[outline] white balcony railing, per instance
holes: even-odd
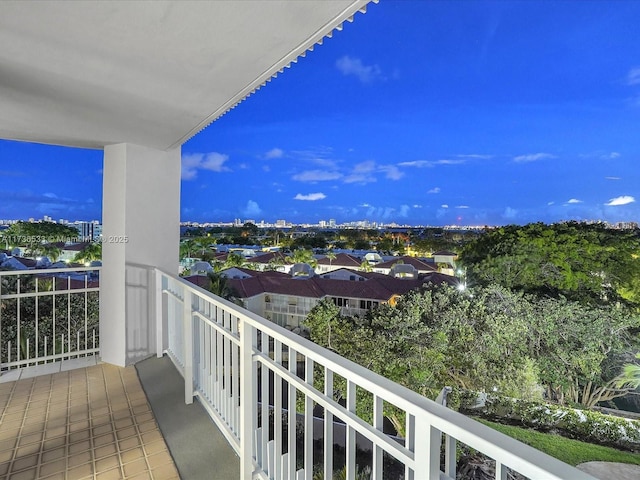
[[[19,271],[0,271],[0,371],[99,354],[99,293],[98,278],[100,267],[80,267],[75,268],[23,270]]]
[[[593,479],[589,475],[417,394],[298,336],[262,318],[181,279],[150,267],[146,273],[155,273],[155,301],[158,346],[163,346],[185,379],[185,401],[190,404],[196,395],[240,457],[242,478],[311,480],[316,473],[330,480],[336,470],[345,469],[346,478],[354,479],[359,466],[367,464],[373,479],[391,478],[420,480],[456,479],[456,447],[463,444],[495,460],[495,479],[506,479],[509,469],[533,479]],[[392,437],[383,431],[383,417],[391,408],[405,420],[404,438]],[[141,275],[146,267],[127,265],[128,275]],[[342,399],[335,396],[338,390],[342,391]]]

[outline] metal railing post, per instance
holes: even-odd
[[[250,325],[245,321],[239,324],[240,346],[240,458],[241,480],[251,480],[254,468],[252,446],[254,431],[258,425],[253,425],[254,417],[254,408],[257,408],[256,395],[257,397],[257,383],[254,378],[253,351],[254,339],[257,339],[257,330]],[[264,429],[265,418],[262,419]],[[261,401],[265,402],[264,397]]]
[[[157,269],[153,269],[152,274],[154,281],[153,287],[154,297],[155,323],[156,325],[156,353],[157,357],[162,357],[164,350],[164,326],[163,303],[162,273]]]
[[[183,336],[184,358],[184,371],[185,393],[185,404],[193,404],[193,322],[192,295],[191,291],[183,286]]]

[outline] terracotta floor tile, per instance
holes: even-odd
[[[65,472],[60,472],[46,477],[41,478],[43,479],[41,480],[65,480],[66,478]]]
[[[7,450],[9,451],[4,451],[0,452],[0,464],[9,463],[10,463],[14,456],[15,451],[13,450]]]
[[[92,367],[56,373],[0,384],[0,479],[74,480],[149,479],[178,479],[177,472],[134,369],[100,364]]]
[[[16,450],[16,458],[24,458],[39,453],[41,448],[41,443],[33,443],[28,445],[20,447]]]
[[[72,468],[68,468],[67,473],[67,478],[72,479],[81,479],[88,476],[93,474],[93,466],[90,462],[89,464],[85,464]]]
[[[141,447],[137,447],[125,451],[121,453],[121,458],[123,463],[125,464],[145,457],[145,453]]]
[[[173,465],[165,465],[165,466],[152,470],[153,480],[179,480],[179,476],[177,471]]]
[[[112,469],[120,466],[120,457],[116,454],[114,454],[100,459],[95,462],[95,467],[96,473],[105,472]]]
[[[71,454],[68,458],[68,468],[76,467],[76,466],[92,462],[92,453],[89,451],[85,451],[83,452],[75,453]]]
[[[94,458],[99,459],[109,456],[117,455],[118,450],[116,444],[109,444],[94,449]]]
[[[152,469],[159,468],[169,464],[173,465],[173,461],[169,453],[165,451],[166,452],[161,452],[156,454],[150,455],[147,458],[148,463]]]
[[[35,480],[37,477],[37,469],[38,468],[34,467],[27,470],[24,470],[16,473],[12,473],[9,478],[9,480]]]
[[[54,473],[65,472],[67,467],[66,458],[62,458],[52,462],[46,463],[40,466],[40,470],[39,475],[42,476],[48,476],[54,474]]]
[[[119,480],[124,478],[121,473],[121,471],[119,467],[118,468],[112,469],[108,471],[102,472],[97,473],[96,478],[98,480]]]
[[[16,457],[12,464],[11,469],[15,472],[35,467],[38,463],[39,459],[39,455],[35,454],[36,455],[32,455],[25,457]]]
[[[49,450],[43,452],[42,456],[42,460],[44,463],[60,459],[61,458],[66,458],[67,454],[67,448],[65,444],[64,446]]]
[[[140,458],[132,462],[124,464],[124,472],[127,477],[132,477],[148,471],[148,466],[146,461],[144,458]]]

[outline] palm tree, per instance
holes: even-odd
[[[196,248],[195,240],[193,239],[186,239],[188,240],[183,240],[180,244],[180,259],[189,258],[191,258],[191,254]]]
[[[74,262],[84,263],[88,262],[97,261],[101,260],[102,256],[102,243],[98,242],[94,242],[89,244],[81,251],[74,257]]]
[[[308,263],[311,267],[315,268],[317,265],[317,261],[313,254],[312,250],[304,249],[296,249],[288,259],[288,263]]]
[[[233,287],[231,287],[226,277],[218,273],[208,272],[207,276],[208,276],[210,282],[208,290],[215,295],[224,298],[232,301],[235,293]]]
[[[232,252],[227,255],[227,258],[225,262],[225,268],[238,267],[242,267],[245,263],[245,259],[240,254],[234,253]]]
[[[204,257],[206,252],[211,253],[210,244],[215,243],[215,239],[212,240],[210,237],[199,237],[193,240],[194,247],[201,252],[201,256]]]
[[[333,251],[329,250],[326,254],[326,258],[328,258],[330,262],[330,268],[332,264],[332,261],[336,259],[336,255]]]
[[[44,243],[32,249],[32,254],[41,256],[45,256],[49,258],[52,262],[56,262],[62,253],[62,249],[53,244],[49,243]]]
[[[622,388],[637,389],[640,385],[640,364],[636,363],[629,363],[624,365],[621,373],[616,379],[615,387]],[[636,359],[640,360],[640,352],[635,355]]]
[[[364,272],[372,272],[372,267],[367,260],[363,260],[360,266],[360,270]]]

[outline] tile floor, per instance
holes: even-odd
[[[96,479],[140,479],[159,480],[180,478],[141,386],[134,367],[121,368],[105,364],[99,364],[94,366],[18,380],[0,384],[0,479],[15,480],[48,479],[73,480]]]

